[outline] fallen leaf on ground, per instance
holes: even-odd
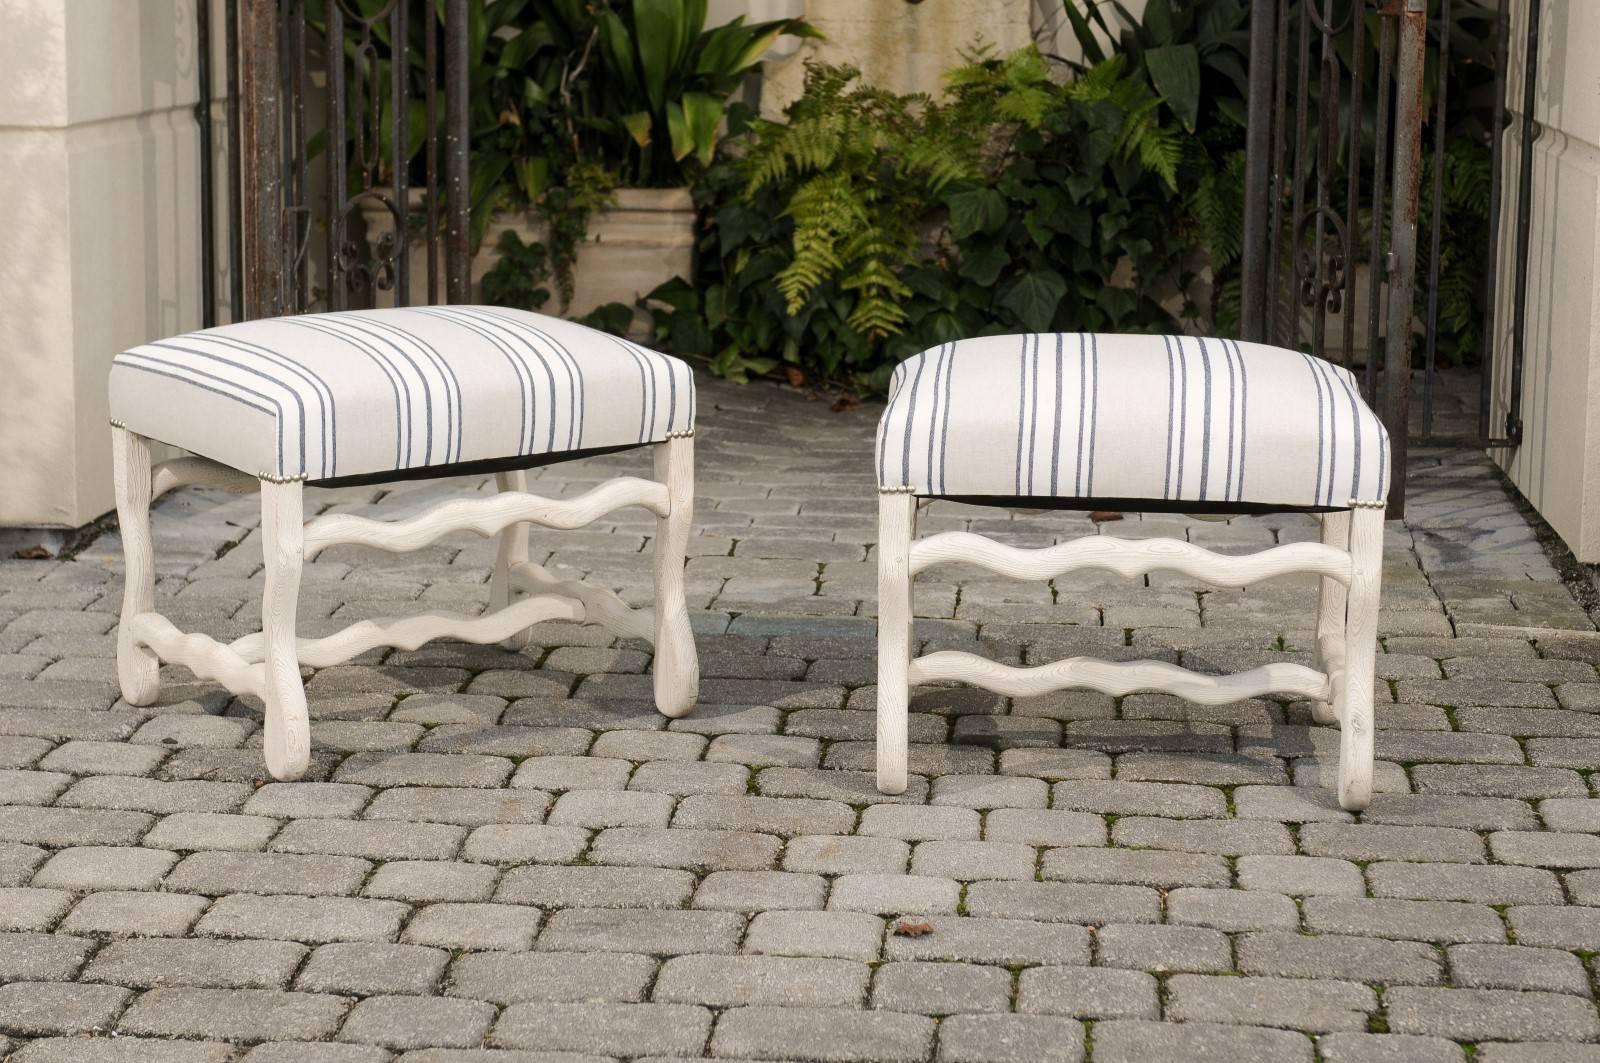
[[[931,924],[925,921],[901,920],[895,925],[893,933],[897,936],[908,937],[921,937],[932,933],[934,928]]]

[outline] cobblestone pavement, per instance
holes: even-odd
[[[649,706],[648,653],[589,628],[546,624],[527,653],[443,643],[322,670],[309,679],[316,748],[309,782],[277,785],[263,776],[259,710],[171,670],[161,706],[119,705],[112,656],[121,564],[113,535],[70,562],[0,561],[0,1059],[48,1061],[448,1063],[699,1057],[848,1061],[1275,1060],[1599,1060],[1594,955],[1600,948],[1600,812],[1589,770],[1600,766],[1600,640],[1482,458],[1461,451],[1415,454],[1410,523],[1388,528],[1378,712],[1378,798],[1357,818],[1331,799],[1335,731],[1310,725],[1306,706],[1262,700],[1206,709],[1165,697],[1069,693],[1012,702],[966,688],[923,691],[912,706],[912,787],[900,800],[873,789],[873,408],[837,415],[788,391],[703,382],[698,525],[688,569],[704,677],[699,710],[670,725]],[[1084,651],[1230,670],[1306,656],[1314,590],[1307,579],[1216,591],[1170,575],[1019,584],[964,570],[935,570],[919,583],[920,639],[1030,664]],[[182,624],[230,638],[255,628],[261,576],[254,501],[195,491],[168,497],[156,518],[163,609]],[[310,634],[425,603],[482,609],[493,544],[464,536],[400,558],[336,547],[309,566],[301,617]],[[1175,535],[1224,550],[1311,536],[1305,517],[1205,522],[1135,515],[1097,528],[1084,517],[935,505],[922,530],[967,528],[1032,546],[1084,534]],[[635,600],[647,595],[649,517],[627,511],[587,531],[536,534],[536,557],[607,578]],[[312,507],[399,515],[464,488],[460,481],[317,493]],[[542,470],[534,489],[571,494],[642,460],[629,454]]]

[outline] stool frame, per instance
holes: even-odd
[[[904,793],[908,779],[908,720],[910,687],[933,682],[962,681],[1010,697],[1036,696],[1064,689],[1090,689],[1118,697],[1137,692],[1165,693],[1213,706],[1272,693],[1309,699],[1315,721],[1341,726],[1337,800],[1347,810],[1365,809],[1373,791],[1374,685],[1384,526],[1384,502],[1350,501],[1349,508],[1320,514],[1322,542],[1282,544],[1250,555],[1223,555],[1181,540],[1088,536],[1042,549],[1019,549],[970,532],[947,532],[915,539],[918,498],[911,490],[880,489],[878,551],[879,624],[878,640],[877,784],[886,795]],[[1212,676],[1158,661],[1112,662],[1085,656],[1032,667],[1012,667],[967,652],[941,651],[913,658],[913,578],[932,566],[960,562],[1013,578],[1044,581],[1081,569],[1106,569],[1130,578],[1169,569],[1220,587],[1242,587],[1274,576],[1311,572],[1321,577],[1314,668],[1278,661],[1234,675]]]
[[[654,696],[658,711],[680,718],[694,706],[698,691],[698,663],[685,600],[684,569],[693,508],[693,434],[685,431],[654,444],[654,479],[615,477],[570,500],[554,500],[527,493],[523,470],[497,474],[498,493],[491,497],[451,499],[409,518],[387,522],[343,513],[305,519],[304,480],[252,475],[201,457],[182,457],[152,466],[150,440],[113,421],[115,495],[126,562],[126,582],[117,640],[117,668],[122,695],[131,706],[151,706],[160,695],[160,663],[177,663],[239,695],[254,695],[264,702],[264,752],[267,769],[278,780],[298,780],[308,769],[312,737],[301,669],[335,666],[379,646],[412,649],[437,638],[526,646],[532,625],[554,619],[600,624],[618,635],[654,643]],[[189,484],[260,493],[265,584],[262,601],[263,631],[223,644],[201,633],[183,633],[157,610],[150,505],[165,492]],[[499,538],[499,549],[491,580],[489,609],[480,617],[440,611],[357,622],[328,637],[309,639],[296,636],[296,612],[303,564],[331,545],[354,543],[392,552],[414,551],[458,530]],[[619,508],[641,505],[657,516],[653,566],[655,606],[635,609],[607,588],[578,579],[563,579],[529,560],[528,525],[568,530],[582,527]]]

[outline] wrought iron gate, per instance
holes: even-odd
[[[468,0],[224,0],[228,121],[225,185],[228,204],[229,316],[232,320],[370,304],[380,290],[398,306],[411,301],[413,248],[426,272],[426,301],[466,302],[470,291],[470,207],[468,111]],[[212,27],[208,0],[198,0],[202,274],[205,326],[215,325],[217,257],[213,220],[217,185],[211,153],[213,92],[209,59]],[[421,119],[420,145],[413,127]]]
[[[1241,284],[1241,337],[1305,350],[1352,368],[1389,429],[1395,470],[1404,469],[1411,427],[1415,296],[1420,283],[1427,296],[1422,331],[1420,416],[1416,425],[1423,439],[1433,434],[1439,301],[1445,130],[1454,6],[1474,0],[1251,0],[1246,207]],[[1520,440],[1520,369],[1525,297],[1530,181],[1520,181],[1516,220],[1515,318],[1511,332],[1512,413],[1500,438],[1491,436],[1488,423],[1502,187],[1501,149],[1508,27],[1506,0],[1497,0],[1493,9],[1496,107],[1492,107],[1489,240],[1485,253],[1486,315],[1477,441],[1482,447],[1515,446]],[[1427,259],[1419,259],[1418,233],[1424,161],[1424,89],[1429,32],[1437,38],[1439,73],[1433,102],[1432,211]],[[1540,0],[1531,0],[1524,121],[1531,123]],[[1396,474],[1390,497],[1392,517],[1404,513],[1405,480]],[[1523,175],[1531,168],[1532,125],[1525,125],[1521,141]]]

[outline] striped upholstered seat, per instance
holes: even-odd
[[[110,378],[111,417],[130,430],[267,479],[334,480],[453,465],[643,445],[692,431],[695,391],[687,364],[578,324],[519,310],[494,307],[450,306],[336,313],[256,320],[146,344],[116,356]]]
[[[876,457],[879,487],[923,496],[1152,502],[1142,508],[1214,509],[1268,507],[1341,508],[1384,500],[1389,486],[1389,448],[1384,426],[1363,401],[1349,371],[1293,350],[1228,340],[1140,335],[1047,334],[986,337],[945,344],[901,363],[893,377],[891,399],[881,419]]]

